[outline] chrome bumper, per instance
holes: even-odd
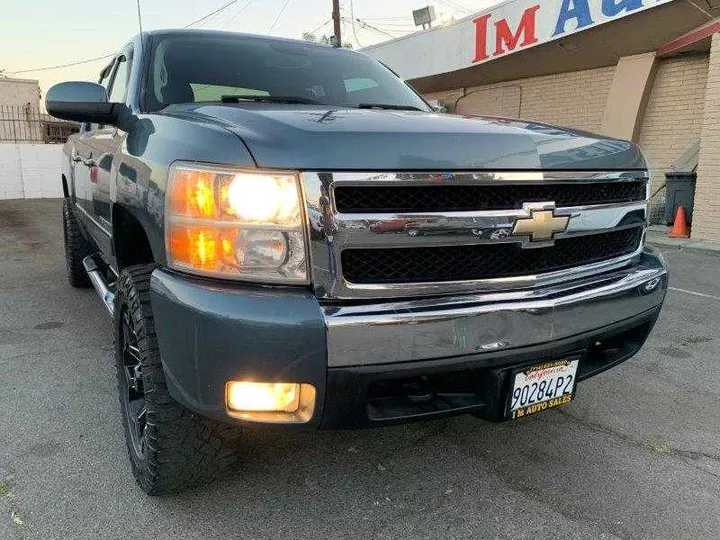
[[[552,342],[616,323],[655,308],[663,302],[667,287],[667,269],[661,256],[648,247],[640,256],[637,263],[624,269],[547,288],[460,296],[345,307],[327,306],[323,308],[327,331],[328,367],[364,366],[437,359],[518,348]]]

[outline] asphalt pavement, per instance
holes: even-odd
[[[249,431],[240,468],[213,484],[167,498],[148,498],[135,485],[128,466],[115,387],[110,319],[93,291],[72,289],[65,278],[59,200],[0,201],[0,539],[176,539],[439,539],[531,538],[536,539],[720,539],[720,276],[720,256],[667,248],[672,277],[666,306],[648,343],[638,356],[619,367],[579,385],[576,402],[515,423],[491,424],[468,417],[366,431],[296,433]]]

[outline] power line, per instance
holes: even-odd
[[[219,13],[230,7],[238,2],[240,0],[232,0],[204,16],[184,26],[183,28],[189,28],[193,26],[202,22],[218,13]]]
[[[366,22],[371,23],[379,27],[384,28],[408,29],[412,29],[416,28],[414,24],[410,23],[405,24],[391,23],[374,22],[364,19]]]
[[[331,18],[327,20],[315,29],[310,32],[307,33],[309,34],[314,34],[329,24],[333,20],[332,17]]]
[[[11,72],[7,72],[8,75],[14,75],[32,72],[37,72],[46,71],[63,68],[70,67],[78,65],[86,64],[113,57],[117,53],[112,53],[110,54],[94,58],[60,65],[44,67],[40,68],[28,69]]]
[[[255,0],[248,0],[248,2],[230,19],[222,26],[222,29],[224,29],[237,19],[239,15],[243,13],[254,1]]]
[[[451,8],[465,12],[467,14],[473,13],[473,11],[458,2],[451,0],[437,0],[438,2]]]
[[[395,17],[365,17],[364,20],[371,21],[411,21],[412,19],[406,16],[397,16]]]
[[[269,29],[268,29],[267,33],[270,34],[275,27],[290,2],[290,0],[286,0]]]
[[[406,23],[395,22],[375,21],[368,19],[364,19],[366,22],[380,26],[399,27],[410,27],[414,28],[416,26],[411,22],[404,22]]]
[[[350,5],[351,23],[353,34],[353,35],[358,46],[358,47],[362,47],[362,46],[357,36],[355,20],[354,11],[354,4],[353,0],[350,0]]]
[[[370,29],[393,39],[394,39],[398,36],[395,36],[374,26],[369,24],[358,18],[357,22],[361,27]],[[345,18],[342,19],[345,20]]]
[[[9,72],[4,72],[4,75],[15,75],[34,72],[41,72],[87,64],[110,58],[117,54],[114,52],[112,53],[97,57],[63,64],[29,69],[20,70]],[[224,5],[201,18],[194,21],[184,27],[184,28],[188,28],[203,21],[212,16],[226,9],[239,1],[240,0],[232,0],[232,1]]]

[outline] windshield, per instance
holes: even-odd
[[[241,96],[242,100],[265,97],[265,101],[273,101],[273,97],[292,103],[292,97],[299,103],[311,103],[347,107],[382,107],[387,106],[428,111],[428,107],[419,96],[391,71],[375,60],[363,54],[311,44],[229,34],[225,36],[194,34],[166,37],[155,43],[150,81],[151,91],[147,94],[146,110],[158,110],[172,104],[180,103],[229,101],[233,96]]]

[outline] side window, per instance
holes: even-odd
[[[117,59],[115,69],[115,74],[112,81],[108,97],[109,102],[117,103],[121,103],[125,101],[129,77],[130,64],[127,60],[127,57],[123,55]]]
[[[109,86],[111,78],[111,74],[113,73],[114,62],[105,67],[101,73],[99,78],[98,83],[105,88],[107,93]],[[86,123],[83,131],[88,132],[93,132],[103,127],[102,125]]]
[[[107,91],[109,87],[110,79],[113,69],[112,70],[113,63],[104,69],[101,73],[100,80],[98,81],[100,85],[104,87]]]

